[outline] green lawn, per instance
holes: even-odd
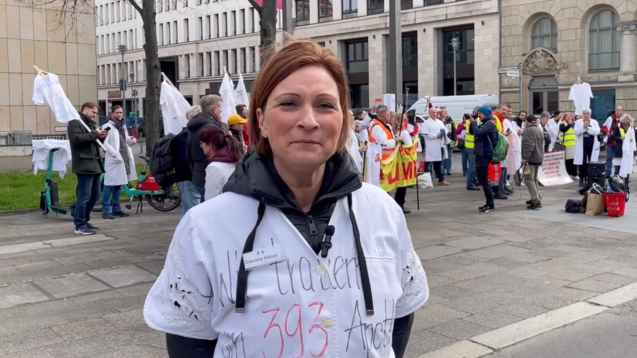
[[[0,173],[0,212],[33,209],[38,209],[40,194],[44,189],[46,173],[41,170],[36,176],[32,172],[10,173]],[[75,189],[77,182],[76,176],[69,171],[62,180],[55,172],[52,179],[58,184],[58,191],[61,204],[71,205],[76,201]],[[138,176],[141,171],[142,165],[137,165]],[[128,198],[122,192],[122,199]],[[133,182],[133,186],[137,183]]]

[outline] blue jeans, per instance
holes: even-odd
[[[606,163],[606,176],[611,176],[613,173],[613,161],[615,149],[615,147],[612,147],[606,146],[606,156],[607,154]]]
[[[101,189],[100,178],[101,174],[77,174],[78,183],[77,181],[76,194],[77,200],[73,216],[76,230],[77,229],[85,227],[90,220],[90,214],[96,203],[99,198]]]
[[[447,174],[451,173],[452,163],[453,148],[447,148],[448,152],[448,158],[443,160],[443,167]]]
[[[205,200],[205,187],[195,186],[195,187],[197,191],[200,195],[200,203],[203,203]]]
[[[104,186],[102,195],[102,199],[103,215],[107,215],[115,213],[121,213],[122,211],[120,204],[121,190],[121,186]]]
[[[432,167],[435,172],[436,176],[437,175],[439,182],[443,182],[445,179],[444,175],[445,175],[443,167],[443,161],[437,161],[433,162],[427,162],[425,165],[425,171],[431,174],[433,179]]]
[[[501,189],[502,189],[506,188],[507,178],[507,168],[505,167],[501,167],[501,172],[500,181],[499,185]]]
[[[199,192],[191,181],[176,182],[178,188],[180,192],[182,215],[183,216],[192,208],[200,203],[202,198]]]
[[[466,179],[467,187],[475,186],[477,185],[476,178],[476,157],[473,149],[467,149],[465,148],[467,159],[467,172]]]
[[[462,162],[462,170],[463,176],[466,176],[467,175],[468,167],[468,152],[466,152],[470,149],[463,148],[462,150],[461,148]]]

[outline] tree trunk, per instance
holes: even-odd
[[[277,16],[278,14],[276,6],[277,1],[273,0],[263,0],[261,9],[257,8],[260,16],[260,39],[261,67],[263,67],[268,60],[272,53],[273,48],[276,44],[276,34]]]
[[[156,16],[155,7],[155,0],[143,0],[143,4],[141,16],[143,21],[143,27],[145,38],[145,43],[144,47],[146,62],[146,79],[147,83],[146,87],[144,113],[146,145],[146,155],[150,156],[152,150],[160,135],[159,120],[159,115],[160,109],[159,105],[160,87],[161,69],[159,61],[155,20]]]

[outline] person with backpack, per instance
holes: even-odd
[[[205,186],[206,168],[208,165],[208,159],[200,145],[200,138],[201,132],[205,129],[217,126],[222,129],[224,133],[229,133],[229,125],[221,121],[220,115],[221,115],[223,101],[221,97],[217,95],[206,95],[200,99],[200,104],[202,112],[196,115],[193,119],[188,122],[187,127],[189,132],[187,142],[188,149],[187,153],[192,173],[192,177],[191,181],[200,195],[201,202],[204,202],[205,192]]]
[[[522,137],[522,165],[524,165],[524,181],[532,200],[527,201],[527,209],[538,209],[542,207],[540,200],[541,198],[539,192],[538,175],[539,169],[542,164],[544,155],[544,134],[542,129],[538,124],[537,118],[533,115],[529,115],[526,119],[527,124]]]
[[[189,134],[188,128],[184,127],[180,133],[174,138],[172,147],[173,151],[173,166],[175,174],[175,181],[180,193],[181,201],[182,217],[193,207],[201,202],[201,197],[199,193],[192,182],[192,172],[188,158],[188,153],[189,147],[187,142]],[[186,112],[186,118],[190,121],[201,112],[201,106],[193,106]]]
[[[478,109],[477,113],[480,120],[479,126],[475,119],[471,118],[470,128],[471,132],[474,136],[474,152],[476,160],[476,173],[479,185],[481,185],[486,200],[486,204],[480,207],[479,211],[485,213],[491,213],[495,212],[494,198],[494,194],[491,188],[489,178],[488,180],[489,167],[492,163],[494,148],[499,138],[498,128],[494,121],[490,106],[483,106]]]

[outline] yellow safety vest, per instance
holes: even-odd
[[[472,121],[468,120],[465,123],[465,125],[466,129],[464,141],[465,139],[465,148],[470,149],[474,149],[475,145],[475,139],[474,135],[470,133],[470,126],[471,122]],[[478,119],[475,120],[479,123]]]
[[[576,142],[576,136],[572,127],[568,131],[560,133],[560,140],[562,144],[566,147],[570,147],[575,146]]]

